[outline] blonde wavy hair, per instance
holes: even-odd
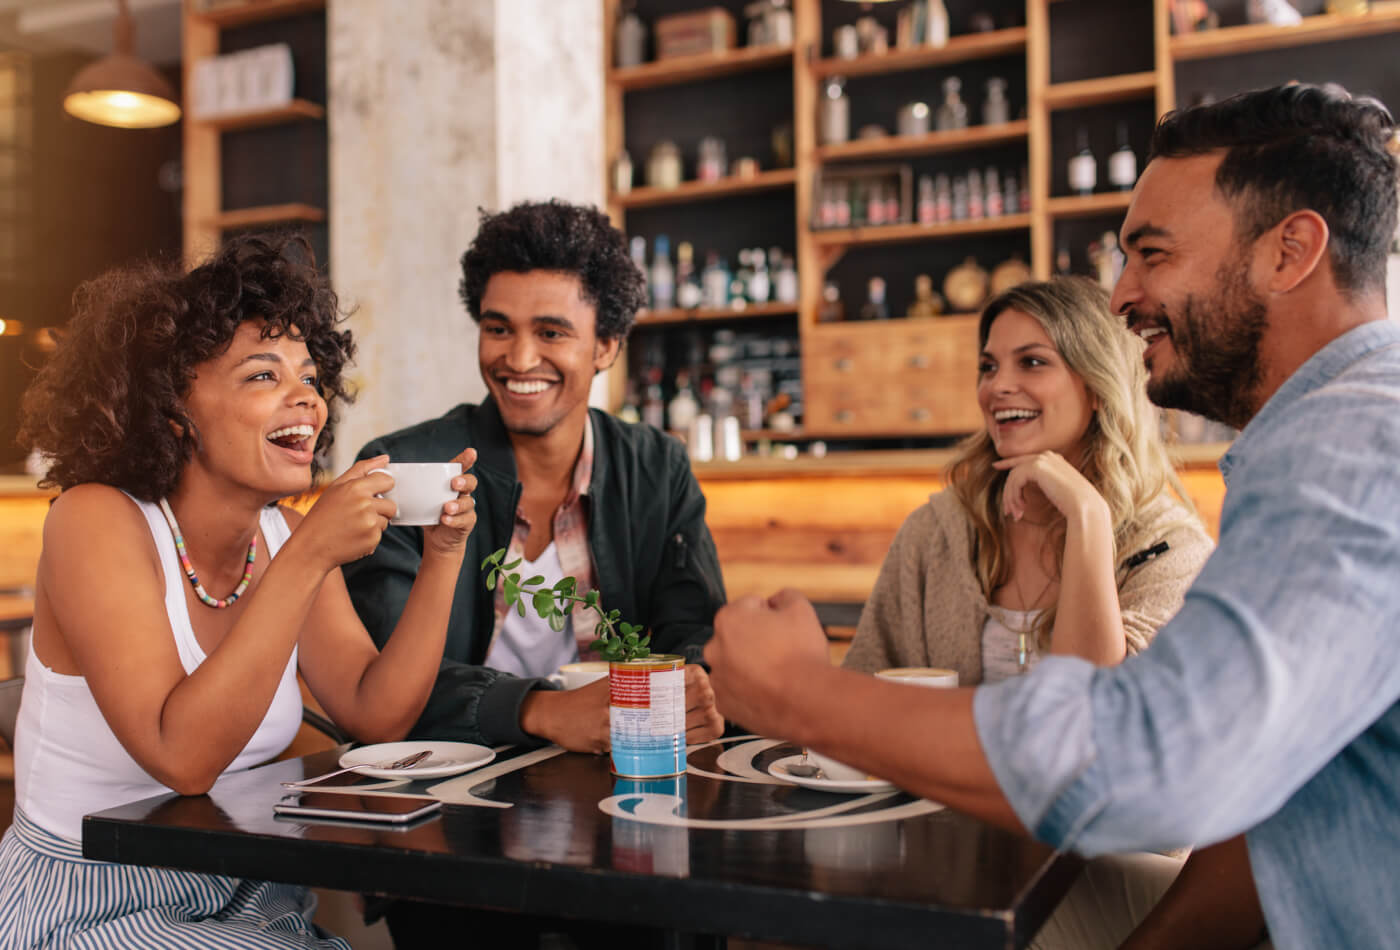
[[[1084,382],[1095,408],[1085,435],[1077,467],[1108,504],[1114,536],[1115,563],[1146,507],[1169,488],[1190,512],[1195,510],[1166,453],[1155,409],[1146,397],[1142,342],[1109,309],[1109,296],[1099,285],[1085,278],[1065,277],[1042,282],[1027,282],[1000,293],[985,306],[979,318],[979,351],[985,347],[993,321],[1005,311],[1015,310],[1033,317],[1043,328],[1069,369]],[[975,570],[986,597],[1009,581],[1012,572],[1000,498],[1007,474],[992,467],[999,457],[986,428],[962,441],[959,452],[947,471],[947,479],[973,520],[975,536]],[[1053,549],[1056,577],[1062,565],[1065,530],[1063,516],[1050,524],[1045,543]],[[1034,631],[1041,649],[1046,648],[1056,612],[1053,604],[1037,621]]]

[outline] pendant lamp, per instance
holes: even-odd
[[[129,129],[161,127],[176,122],[182,114],[172,87],[153,67],[133,54],[133,26],[126,0],[118,0],[118,11],[114,26],[114,50],[112,54],[89,65],[78,72],[70,83],[63,102],[64,111],[77,118],[97,124]]]

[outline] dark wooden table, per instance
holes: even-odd
[[[465,776],[420,782],[451,802],[439,817],[403,830],[294,821],[273,816],[272,806],[286,791],[280,784],[333,769],[337,755],[331,751],[227,776],[206,796],[184,798],[168,795],[102,812],[84,819],[83,854],[92,859],[185,869],[514,912],[656,926],[677,933],[738,936],[825,947],[916,947],[1023,948],[1073,881],[1079,861],[1024,838],[898,792],[869,796],[838,795],[768,781],[767,764],[796,750],[767,741],[735,738],[691,752],[691,773],[679,780],[641,785],[612,777],[605,758],[542,750],[507,750],[492,764]]]

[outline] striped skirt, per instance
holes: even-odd
[[[303,887],[165,869],[95,862],[82,859],[80,844],[45,831],[16,809],[12,826],[0,841],[0,947],[16,950],[62,947],[80,950],[223,948],[350,950],[347,942],[330,936],[310,922],[315,909],[315,897]]]

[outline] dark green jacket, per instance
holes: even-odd
[[[590,410],[596,443],[589,495],[588,539],[604,606],[619,610],[623,619],[651,628],[653,652],[679,653],[696,662],[713,629],[713,617],[725,599],[714,543],[704,521],[705,502],[682,445],[649,425],[628,425],[599,410]],[[476,406],[463,403],[443,416],[374,440],[361,451],[360,458],[383,454],[399,462],[449,460],[467,446],[477,448],[475,504],[479,520],[470,537],[451,612],[444,656],[431,696],[413,732],[413,736],[490,744],[536,742],[519,729],[520,704],[531,688],[551,688],[545,680],[522,679],[483,666],[494,628],[493,594],[486,590],[481,563],[488,554],[509,544],[520,494],[512,449],[493,399]],[[421,559],[422,528],[391,525],[373,554],[343,567],[353,604],[377,645],[384,646],[401,614]]]

